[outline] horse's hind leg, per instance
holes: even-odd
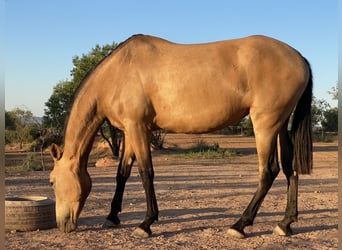
[[[113,227],[117,227],[120,223],[120,221],[117,214],[121,211],[123,196],[124,191],[126,182],[130,175],[132,166],[134,162],[135,158],[132,148],[129,142],[129,138],[124,138],[123,145],[123,151],[121,156],[119,165],[117,170],[116,181],[116,190],[113,199],[111,203],[111,210],[103,226],[104,228]]]
[[[292,234],[292,231],[290,225],[293,222],[297,221],[298,210],[297,206],[298,186],[298,174],[294,171],[292,166],[293,152],[293,146],[287,130],[287,122],[281,130],[279,134],[280,147],[282,167],[284,173],[287,179],[288,188],[287,191],[287,204],[284,218],[283,219],[274,230],[274,233],[281,235],[288,235]]]
[[[277,131],[274,127],[270,129],[264,128],[266,127],[258,128],[254,122],[254,127],[256,143],[258,153],[259,167],[259,181],[257,190],[253,197],[248,206],[243,213],[241,217],[228,231],[229,234],[233,236],[238,238],[242,238],[245,236],[244,229],[247,226],[252,225],[257,212],[262,203],[263,200],[271,186],[274,180],[278,174],[280,169],[278,164],[277,155],[277,149],[276,145],[277,137]],[[259,124],[265,124],[264,122]]]

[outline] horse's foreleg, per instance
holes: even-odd
[[[149,133],[143,128],[135,128],[130,132],[132,132],[134,140],[132,143],[133,149],[136,156],[139,168],[139,172],[142,179],[142,181],[145,192],[147,206],[147,210],[145,218],[143,222],[139,226],[133,233],[133,237],[149,237],[152,233],[150,227],[155,220],[158,220],[158,209],[157,202],[155,194],[153,181],[154,177],[154,173],[151,156],[149,140]]]
[[[103,226],[107,228],[110,227],[116,227],[121,223],[118,217],[118,213],[121,212],[123,196],[125,185],[130,175],[131,171],[135,158],[134,154],[130,145],[126,140],[124,140],[122,156],[121,155],[120,161],[117,172],[116,179],[116,190],[113,199],[111,203],[111,210]]]
[[[274,180],[280,171],[277,159],[276,140],[276,136],[271,137],[267,140],[267,134],[256,134],[256,141],[258,153],[259,161],[259,181],[257,190],[253,197],[248,206],[243,213],[241,217],[228,231],[229,234],[235,237],[239,238],[243,238],[245,235],[244,228],[247,226],[252,225],[257,212],[263,201]]]
[[[153,169],[151,168],[147,170],[143,169],[139,169],[139,172],[142,178],[142,180],[145,192],[147,206],[147,210],[146,215],[144,220],[135,231],[134,230],[133,236],[142,237],[147,237],[151,235],[152,233],[150,227],[155,220],[158,220],[158,209],[157,202],[155,194],[153,181],[154,173]]]
[[[292,166],[293,152],[293,146],[287,131],[287,124],[283,128],[279,134],[280,143],[281,159],[283,171],[287,179],[288,186],[287,193],[287,204],[284,218],[277,226],[274,230],[275,233],[279,235],[284,235],[284,236],[292,234],[292,230],[290,226],[291,223],[297,221],[298,211],[297,203],[298,191],[298,174],[294,171]]]

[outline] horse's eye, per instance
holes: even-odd
[[[50,180],[50,186],[53,187],[54,186],[54,182]]]

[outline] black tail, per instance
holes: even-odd
[[[308,66],[310,76],[305,90],[303,94],[298,102],[294,113],[291,132],[294,149],[293,160],[293,164],[294,170],[301,174],[311,174],[313,166],[312,157],[312,136],[311,113],[312,91],[313,82],[312,79],[312,73],[310,65],[308,61],[304,57],[304,59]]]

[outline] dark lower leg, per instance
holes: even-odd
[[[241,217],[231,228],[236,230],[242,234],[243,235],[245,235],[244,231],[244,227],[252,225],[258,210],[262,203],[264,199],[274,180],[275,176],[274,177],[269,173],[264,173],[263,176],[263,182],[258,188],[256,192],[248,206],[243,213]]]
[[[133,233],[133,236],[140,237],[147,237],[152,234],[150,227],[153,222],[158,219],[158,209],[157,202],[154,189],[153,181],[154,177],[154,173],[151,155],[150,146],[149,140],[151,133],[142,123],[137,124],[133,122],[127,129],[131,134],[134,139],[132,142],[132,147],[136,157],[138,163],[140,176],[141,176],[146,198],[147,210],[145,218],[143,222],[139,226]]]
[[[287,193],[287,204],[286,208],[285,215],[282,221],[278,223],[278,225],[282,230],[285,235],[289,235],[292,234],[292,230],[290,226],[291,223],[297,221],[298,211],[297,205],[298,187],[298,176],[295,172],[289,179],[289,185]]]
[[[121,212],[123,196],[125,185],[130,175],[133,164],[135,159],[134,155],[130,152],[124,153],[119,164],[116,179],[116,188],[115,193],[113,199],[111,203],[111,210],[108,216],[107,215],[107,220],[111,221],[113,224],[118,225],[120,224],[120,221],[118,217],[118,213]]]
[[[256,214],[273,182],[279,172],[279,167],[277,159],[277,151],[275,150],[270,159],[267,166],[262,170],[258,188],[256,192],[248,206],[243,213],[241,217],[231,228],[239,232],[240,234],[245,235],[244,230],[245,227],[253,224]]]
[[[117,174],[116,180],[117,184],[116,185],[116,189],[115,194],[111,203],[111,210],[108,216],[107,215],[107,220],[108,220],[115,224],[115,225],[119,225],[120,223],[120,221],[118,217],[118,213],[121,212],[121,211],[123,196],[124,191],[126,182],[128,178],[129,177],[124,177],[119,171]]]
[[[143,184],[145,191],[147,206],[147,210],[146,215],[144,221],[138,226],[143,230],[149,235],[152,233],[150,227],[154,221],[158,220],[158,211],[157,200],[155,194],[153,182],[154,175],[153,170],[147,172],[142,170],[141,169],[140,174],[142,178]]]
[[[287,179],[288,186],[287,191],[287,203],[284,218],[278,225],[282,231],[281,234],[288,235],[292,234],[292,230],[290,226],[291,223],[297,221],[298,211],[297,203],[298,191],[298,175],[296,171],[293,171],[292,163],[293,155],[293,148],[292,143],[288,134],[287,130],[285,130],[280,133],[281,159],[284,173]]]

